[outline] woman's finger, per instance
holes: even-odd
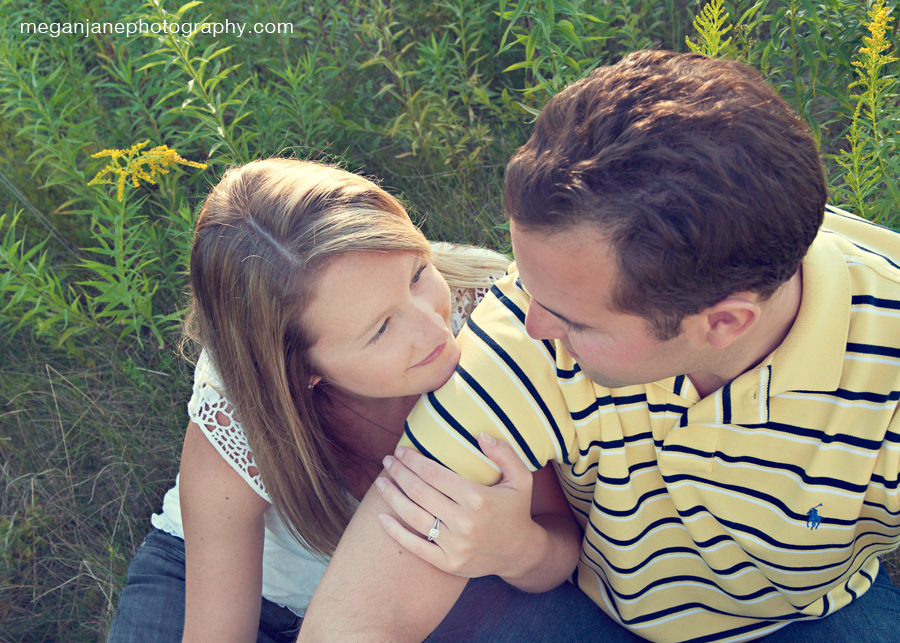
[[[473,489],[482,486],[476,484],[435,462],[413,449],[402,447],[397,447],[395,455],[408,471],[415,475],[415,479],[408,477],[404,479],[412,486],[408,489],[405,483],[400,483],[401,488],[407,493],[419,491],[413,485],[418,481],[439,492],[444,496],[457,502]]]
[[[504,484],[517,488],[530,482],[532,473],[525,464],[515,452],[510,444],[502,440],[498,440],[483,431],[478,437],[479,444],[485,455],[498,465],[502,473],[502,478],[498,484]]]
[[[445,473],[460,480],[464,480],[448,470],[409,449],[397,449],[405,452],[404,457],[414,462],[415,469],[408,467],[404,461],[388,455],[383,462],[386,470],[399,489],[411,500],[433,516],[438,516],[450,519],[455,513],[457,505],[455,501],[443,493],[442,485],[446,485]],[[433,481],[437,475],[442,486],[435,485]],[[420,462],[420,457],[433,467],[429,467]],[[419,458],[411,457],[412,453]]]
[[[434,522],[434,516],[411,500],[391,482],[382,476],[376,479],[376,487],[389,506],[396,512],[397,516],[413,529],[423,536],[427,536]]]
[[[392,538],[411,553],[440,569],[444,569],[441,565],[445,560],[444,554],[437,542],[430,542],[411,532],[390,515],[380,514],[379,520],[386,531]]]

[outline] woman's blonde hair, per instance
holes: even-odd
[[[297,539],[311,550],[326,556],[333,552],[354,510],[348,473],[372,458],[358,449],[331,420],[327,390],[309,389],[310,378],[318,374],[308,354],[316,339],[310,335],[302,314],[315,296],[327,297],[327,293],[316,293],[316,283],[324,268],[337,257],[351,251],[414,252],[431,258],[430,244],[413,224],[400,202],[369,180],[336,167],[291,159],[272,159],[253,162],[227,171],[205,200],[195,228],[190,263],[191,302],[184,335],[202,344],[210,354],[247,436],[254,460],[274,507]],[[454,260],[452,252],[440,252],[435,264],[457,274],[450,287],[485,285],[487,271],[471,261]],[[497,261],[486,260],[496,275]]]

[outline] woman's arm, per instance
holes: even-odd
[[[532,474],[507,444],[483,434],[478,438],[481,448],[502,470],[502,479],[491,488],[467,480],[411,449],[398,448],[399,458],[386,459],[387,470],[395,484],[381,477],[376,483],[381,494],[403,521],[416,531],[410,531],[389,515],[379,517],[387,532],[409,551],[445,572],[467,577],[498,575],[511,584],[526,591],[539,592],[554,588],[569,577],[576,566],[581,549],[582,533],[561,490],[553,466],[548,466]],[[440,535],[431,542],[423,539],[433,525],[435,516],[441,518]]]
[[[442,572],[395,543],[378,522],[378,515],[391,510],[373,486],[367,493],[346,529],[309,606],[297,642],[333,643],[345,641],[355,643],[420,643],[435,629],[450,610],[466,585],[466,579]]]
[[[186,562],[186,601],[184,641],[192,643],[203,641],[246,643],[256,641],[259,625],[262,585],[262,561],[264,537],[264,514],[270,505],[254,491],[222,457],[196,424],[191,422],[188,426],[183,449],[180,473],[180,495],[185,538]]]
[[[452,526],[441,526],[436,546],[411,533],[396,521],[397,528],[414,543],[409,549],[398,545],[378,523],[394,511],[385,501],[386,494],[370,489],[347,528],[309,607],[298,640],[328,643],[334,641],[415,643],[425,639],[451,609],[466,583],[463,577],[445,572],[430,563],[422,556],[409,554],[420,544],[438,548],[446,533],[453,537]],[[560,514],[550,508],[565,502],[552,471],[536,476],[534,505],[531,493],[523,494],[521,487],[506,499],[516,506],[514,513],[519,516],[536,511],[535,521],[548,531],[549,547],[545,564],[532,565],[533,559],[526,566],[532,569],[524,574],[529,582],[559,574],[559,580],[566,578],[575,566],[581,542],[580,530],[568,510]],[[480,537],[488,558],[499,553],[505,557],[504,535],[498,533]],[[482,437],[480,442],[487,455],[501,462],[504,473],[517,467]],[[434,520],[431,515],[416,514],[412,519],[426,534]],[[445,481],[452,486],[465,482],[440,466],[438,476],[450,475]],[[437,493],[437,479],[433,487],[416,476],[421,491]],[[418,454],[405,448],[402,461],[418,460]],[[479,487],[482,492],[504,492],[510,489]],[[518,522],[495,518],[495,524],[514,525]],[[451,522],[467,512],[453,510]],[[531,475],[520,462],[528,481],[523,484],[530,486]],[[384,488],[401,495],[398,489],[390,484]],[[524,483],[513,472],[518,488]],[[487,512],[503,509],[491,504]],[[555,492],[547,485],[547,481],[554,482]],[[441,493],[446,502],[451,498]],[[559,583],[553,580],[546,587]]]

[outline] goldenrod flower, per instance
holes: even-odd
[[[877,212],[867,214],[871,205],[879,200],[872,196],[888,187],[896,204],[900,198],[895,182],[891,179],[892,168],[886,159],[890,154],[892,143],[886,134],[882,118],[886,102],[894,89],[896,78],[885,66],[898,59],[883,53],[891,46],[885,36],[889,21],[893,20],[883,0],[876,0],[868,12],[869,22],[863,24],[871,35],[863,37],[864,46],[859,50],[861,60],[852,62],[858,77],[848,88],[861,87],[860,93],[851,95],[857,100],[847,138],[849,146],[834,158],[844,171],[845,187],[841,191],[856,211],[879,223],[881,215]]]
[[[139,187],[141,181],[155,185],[157,176],[168,173],[170,165],[184,165],[204,170],[207,165],[183,159],[175,150],[165,145],[159,146],[144,152],[140,152],[150,141],[143,141],[126,150],[116,149],[106,149],[91,156],[91,158],[110,157],[110,162],[100,170],[87,185],[108,184],[115,182],[117,189],[117,200],[123,201],[126,181],[130,178],[130,182],[135,188]],[[115,175],[115,181],[110,175]]]
[[[853,61],[852,65],[858,68],[857,73],[861,78],[849,86],[866,85],[866,79],[875,80],[883,66],[898,60],[896,57],[883,55],[884,51],[890,47],[890,43],[886,40],[885,35],[888,23],[893,20],[884,4],[884,0],[877,0],[868,12],[870,22],[862,24],[869,30],[871,36],[863,36],[864,46],[859,51],[863,56],[863,61]]]
[[[692,52],[701,54],[711,57],[715,57],[732,42],[732,38],[722,39],[732,29],[732,25],[724,25],[730,15],[724,11],[723,0],[712,0],[706,4],[695,18],[693,24],[699,44],[695,44],[688,36],[685,37],[686,43]]]

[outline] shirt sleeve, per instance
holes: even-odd
[[[476,438],[482,431],[508,442],[531,470],[539,469],[549,461],[568,462],[570,450],[576,442],[572,420],[556,375],[556,347],[554,343],[534,340],[526,334],[524,323],[529,299],[518,282],[518,273],[514,272],[495,283],[459,335],[462,357],[454,375],[440,390],[423,396],[407,420],[406,431],[401,444],[412,447],[460,474],[482,484],[495,484],[500,478],[500,469],[480,451]]]
[[[203,349],[195,367],[193,393],[188,405],[188,413],[191,420],[198,426],[220,455],[264,501],[271,502],[263,483],[245,432],[240,422],[235,416],[234,408],[227,398],[218,372],[207,351]]]

